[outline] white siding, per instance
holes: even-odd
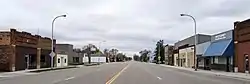
[[[63,67],[68,66],[68,55],[57,54],[56,63],[57,67]]]
[[[95,62],[95,63],[99,62],[102,63],[106,62],[106,57],[91,57],[91,62]],[[83,62],[88,62],[88,57],[83,57]]]

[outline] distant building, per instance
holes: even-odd
[[[164,46],[165,50],[164,48],[165,52],[164,54],[165,56],[165,63],[168,65],[174,65],[174,59],[173,55],[174,57],[173,53],[174,47],[173,45],[166,45]]]
[[[105,63],[106,61],[106,56],[103,54],[93,54],[89,55],[91,56],[91,62],[94,63]],[[83,58],[83,62],[86,63],[89,61],[88,56],[84,56]]]
[[[61,54],[67,55],[68,59],[68,64],[82,64],[82,61],[84,54],[81,49],[73,49],[73,45],[71,44],[56,44],[56,53]]]

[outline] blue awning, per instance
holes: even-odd
[[[233,56],[234,52],[233,54],[234,50],[233,52],[233,44],[232,39],[227,39],[225,40],[218,41],[216,42],[212,42],[203,55],[204,56]]]

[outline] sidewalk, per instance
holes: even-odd
[[[39,71],[37,72],[47,71],[52,68],[41,68],[39,69],[33,69],[23,70],[11,72],[1,72],[0,74],[0,78],[3,77],[13,77],[25,75],[29,75],[40,74],[38,73],[31,73],[29,72],[34,72]],[[75,67],[75,68],[82,67],[84,66],[82,65],[77,65],[75,66],[60,67],[56,67],[53,69],[51,70],[57,70],[62,68],[63,69]]]
[[[211,70],[211,71],[199,69],[196,71],[195,72],[193,68],[188,68],[175,66],[171,66],[162,64],[159,65],[162,66],[172,68],[183,70],[194,72],[198,73],[202,73],[214,75],[219,76],[224,76],[232,78],[237,78],[250,80],[250,74],[243,73],[239,73],[229,72],[219,71]]]

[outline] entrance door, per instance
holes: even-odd
[[[246,54],[244,55],[245,59],[245,65],[244,63],[245,67],[245,73],[249,73],[249,58],[248,54]]]
[[[210,70],[210,63],[211,61],[209,57],[203,58],[205,59],[204,66],[205,71],[206,70]]]
[[[64,59],[65,58],[61,57],[61,67],[65,66],[64,65]]]
[[[29,69],[30,57],[29,55],[25,55],[25,57],[26,69]]]

